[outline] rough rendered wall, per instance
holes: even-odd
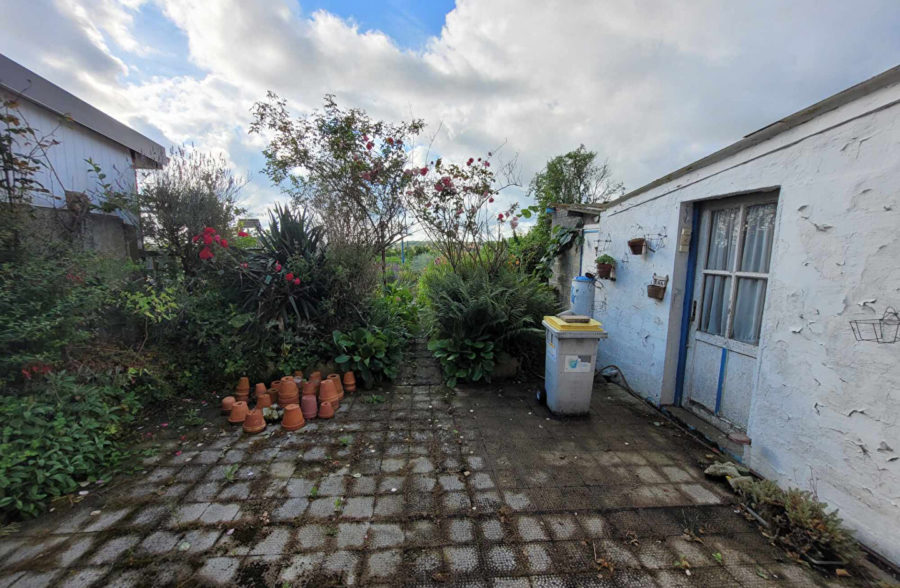
[[[752,440],[749,466],[782,484],[817,490],[819,497],[837,509],[863,542],[900,564],[900,343],[889,345],[854,341],[848,320],[879,316],[887,305],[900,308],[900,105],[889,105],[900,98],[900,87],[892,86],[865,96],[751,148],[619,204],[602,215],[595,238],[611,242],[611,254],[628,262],[619,266],[617,281],[598,291],[595,314],[608,330],[610,339],[600,344],[601,362],[619,364],[633,387],[652,401],[671,402],[677,356],[677,336],[681,321],[685,255],[676,253],[678,226],[688,220],[684,203],[780,185],[775,242],[763,321],[757,372],[747,386],[752,394],[748,434]],[[669,236],[664,247],[642,259],[625,253],[625,242],[635,234],[634,224]],[[663,302],[648,299],[644,290],[653,272],[673,277]],[[586,245],[584,261],[593,260],[594,250]]]
[[[551,270],[550,285],[557,289],[559,302],[562,309],[568,309],[570,305],[569,295],[572,281],[579,273],[579,258],[580,250],[577,243],[555,258]],[[552,215],[552,227],[560,226],[569,227],[578,227],[582,225],[583,221],[581,214],[571,214],[564,210],[559,210]]]

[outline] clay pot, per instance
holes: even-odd
[[[315,371],[310,374],[309,379],[311,381],[316,380],[320,381],[322,380],[322,376],[321,371]]]
[[[288,376],[281,379],[281,388],[279,392],[278,401],[280,406],[285,406],[289,404],[295,404],[299,403],[299,389],[293,377]]]
[[[263,394],[267,393],[267,389],[264,383],[258,383],[255,385],[254,394],[254,398],[258,399],[261,394]]]
[[[343,389],[345,392],[352,393],[356,391],[356,381],[354,373],[352,371],[344,372],[343,381]]]
[[[236,400],[233,396],[227,396],[222,399],[221,409],[221,413],[225,415],[229,415]]]
[[[300,404],[303,415],[306,419],[312,419],[316,418],[318,411],[318,402],[316,396],[304,394],[301,398]]]
[[[319,398],[320,402],[326,402],[330,403],[332,407],[336,409],[338,407],[339,399],[339,395],[336,387],[332,379],[327,379],[322,381],[319,387]]]
[[[248,413],[243,423],[243,428],[244,432],[251,434],[259,433],[266,428],[266,423],[261,408],[256,408]]]
[[[338,374],[328,374],[327,379],[333,381],[338,393],[338,401],[342,400],[344,396],[344,393],[340,377]]]
[[[646,242],[646,238],[636,238],[628,241],[628,246],[632,254],[637,255],[643,254],[644,248]]]
[[[305,425],[304,415],[302,414],[300,406],[297,404],[290,404],[285,406],[283,419],[282,422],[282,428],[288,431],[293,431],[299,429]]]
[[[597,266],[597,277],[603,279],[608,279],[611,277],[611,273],[613,269],[613,264],[599,264],[598,262]]]
[[[302,392],[303,396],[311,396],[315,397],[318,393],[319,385],[319,381],[308,381],[303,384]]]
[[[281,386],[281,380],[275,380],[270,383],[270,387],[268,392],[272,399],[273,403],[279,403],[279,393]]]
[[[270,395],[268,393],[264,393],[257,396],[257,401],[256,408],[260,409],[272,406],[273,402]]]
[[[250,386],[248,377],[240,377],[238,383],[235,388],[236,392],[241,392],[248,393]]]
[[[239,424],[244,422],[249,410],[246,401],[236,400],[233,404],[228,421],[233,424]]]
[[[329,419],[334,417],[335,411],[333,405],[329,401],[325,401],[320,403],[318,414],[318,418]]]

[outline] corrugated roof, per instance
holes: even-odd
[[[62,116],[68,116],[76,123],[116,142],[135,152],[135,166],[141,168],[160,168],[166,161],[166,151],[164,147],[51,82],[0,53],[0,87]]]

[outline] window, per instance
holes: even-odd
[[[754,345],[758,344],[772,249],[774,239],[775,201],[711,210],[709,220],[709,239],[703,271],[700,330],[713,335],[721,336]]]

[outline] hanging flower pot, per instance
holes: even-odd
[[[258,394],[256,408],[260,409],[270,407],[272,406],[273,402],[270,395],[268,393]]]
[[[311,396],[315,397],[318,393],[319,385],[319,381],[308,381],[303,384],[302,392],[303,396]]]
[[[335,384],[330,378],[322,381],[319,387],[319,398],[320,402],[329,402],[335,410],[338,407],[339,397]]]
[[[632,254],[637,255],[643,254],[646,242],[646,238],[635,238],[628,241],[628,245],[630,249]]]
[[[303,415],[306,419],[312,419],[316,418],[318,411],[318,402],[315,395],[308,395],[304,394],[301,398],[300,404]]]
[[[321,403],[319,409],[318,414],[318,418],[329,419],[334,417],[335,411],[333,405],[329,402],[326,401]]]
[[[345,392],[352,393],[356,391],[356,381],[354,373],[352,371],[344,372],[343,381],[343,388]]]
[[[285,406],[283,419],[282,422],[282,428],[288,431],[293,431],[299,429],[305,425],[304,415],[302,414],[300,406],[296,404],[291,404],[286,406]]]
[[[614,258],[607,254],[605,254],[598,257],[595,261],[597,269],[597,278],[608,279],[611,277],[611,273],[617,263]]]
[[[663,300],[665,293],[666,287],[651,284],[647,286],[647,293],[648,297],[653,298],[659,300]]]
[[[338,401],[342,400],[344,396],[343,388],[340,376],[336,373],[332,373],[326,377],[333,382],[338,393]]]
[[[266,422],[264,418],[262,409],[256,408],[248,413],[243,423],[243,431],[249,434],[255,434],[263,431],[266,427]]]
[[[249,411],[246,401],[235,401],[230,412],[228,420],[232,424],[238,424],[243,423]]]
[[[226,415],[230,415],[234,404],[236,401],[235,397],[231,396],[227,396],[222,399],[221,413]]]

